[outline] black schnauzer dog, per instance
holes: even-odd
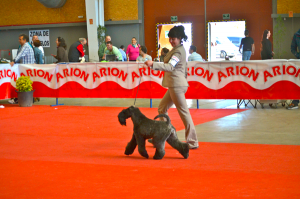
[[[126,155],[131,155],[134,151],[138,144],[138,150],[141,156],[146,157],[144,158],[149,158],[148,154],[145,148],[145,140],[152,138],[152,142],[156,150],[155,154],[153,159],[162,159],[165,154],[165,149],[164,151],[166,141],[174,148],[179,151],[180,154],[186,159],[189,155],[189,148],[187,143],[180,142],[177,137],[175,127],[170,123],[170,119],[166,114],[161,114],[157,116],[152,120],[143,115],[138,108],[131,106],[130,108],[124,109],[119,113],[118,118],[121,125],[126,125],[126,119],[131,118],[134,125],[134,130],[133,135],[131,141],[127,144],[125,152]],[[160,117],[163,117],[167,119],[167,121],[156,121],[154,120]]]

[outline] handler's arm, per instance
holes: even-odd
[[[174,71],[176,66],[177,66],[177,65],[181,60],[181,54],[177,52],[175,53],[174,53],[168,63],[154,62],[153,64],[153,68],[154,70],[167,71]]]

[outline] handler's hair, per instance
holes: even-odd
[[[172,28],[170,30],[168,34],[169,39],[170,37],[173,38],[177,38],[181,40],[181,44],[183,39],[185,42],[188,38],[187,35],[186,35],[184,30],[185,30],[184,26],[180,25],[181,26],[175,26]]]
[[[249,34],[249,30],[246,29],[244,33],[245,36],[248,36]]]
[[[114,44],[110,41],[106,42],[106,44],[108,44],[112,45]]]
[[[86,41],[86,39],[84,38],[79,38],[79,41],[82,42]]]

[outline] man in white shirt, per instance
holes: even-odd
[[[32,38],[32,45],[34,48],[33,42],[36,40],[38,40],[38,36],[36,35],[35,34]],[[44,51],[42,46],[39,46],[38,49],[42,51],[43,56],[44,58]]]
[[[190,55],[191,54],[188,58],[188,61],[203,61],[202,56],[200,54],[196,53],[197,49],[195,46],[191,45],[189,51]]]

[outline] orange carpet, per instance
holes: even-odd
[[[124,149],[132,134],[132,124],[129,120],[127,128],[118,124],[117,115],[123,108],[101,107],[76,107],[62,106],[58,107],[40,106],[34,106],[30,108],[23,108],[13,105],[6,105],[5,109],[0,109],[0,198],[163,198],[300,198],[300,192],[300,146],[211,143],[199,143],[199,149],[191,151],[189,159],[184,159],[173,149],[166,144],[166,154],[163,160],[143,159],[136,150],[132,156],[124,156]],[[199,110],[190,111],[196,125],[245,110],[224,109]],[[169,113],[173,124],[177,130],[182,130],[183,126],[176,110],[172,108]],[[152,119],[157,113],[157,109],[141,108],[142,112]],[[147,149],[151,159],[154,154],[154,148],[147,143]]]

